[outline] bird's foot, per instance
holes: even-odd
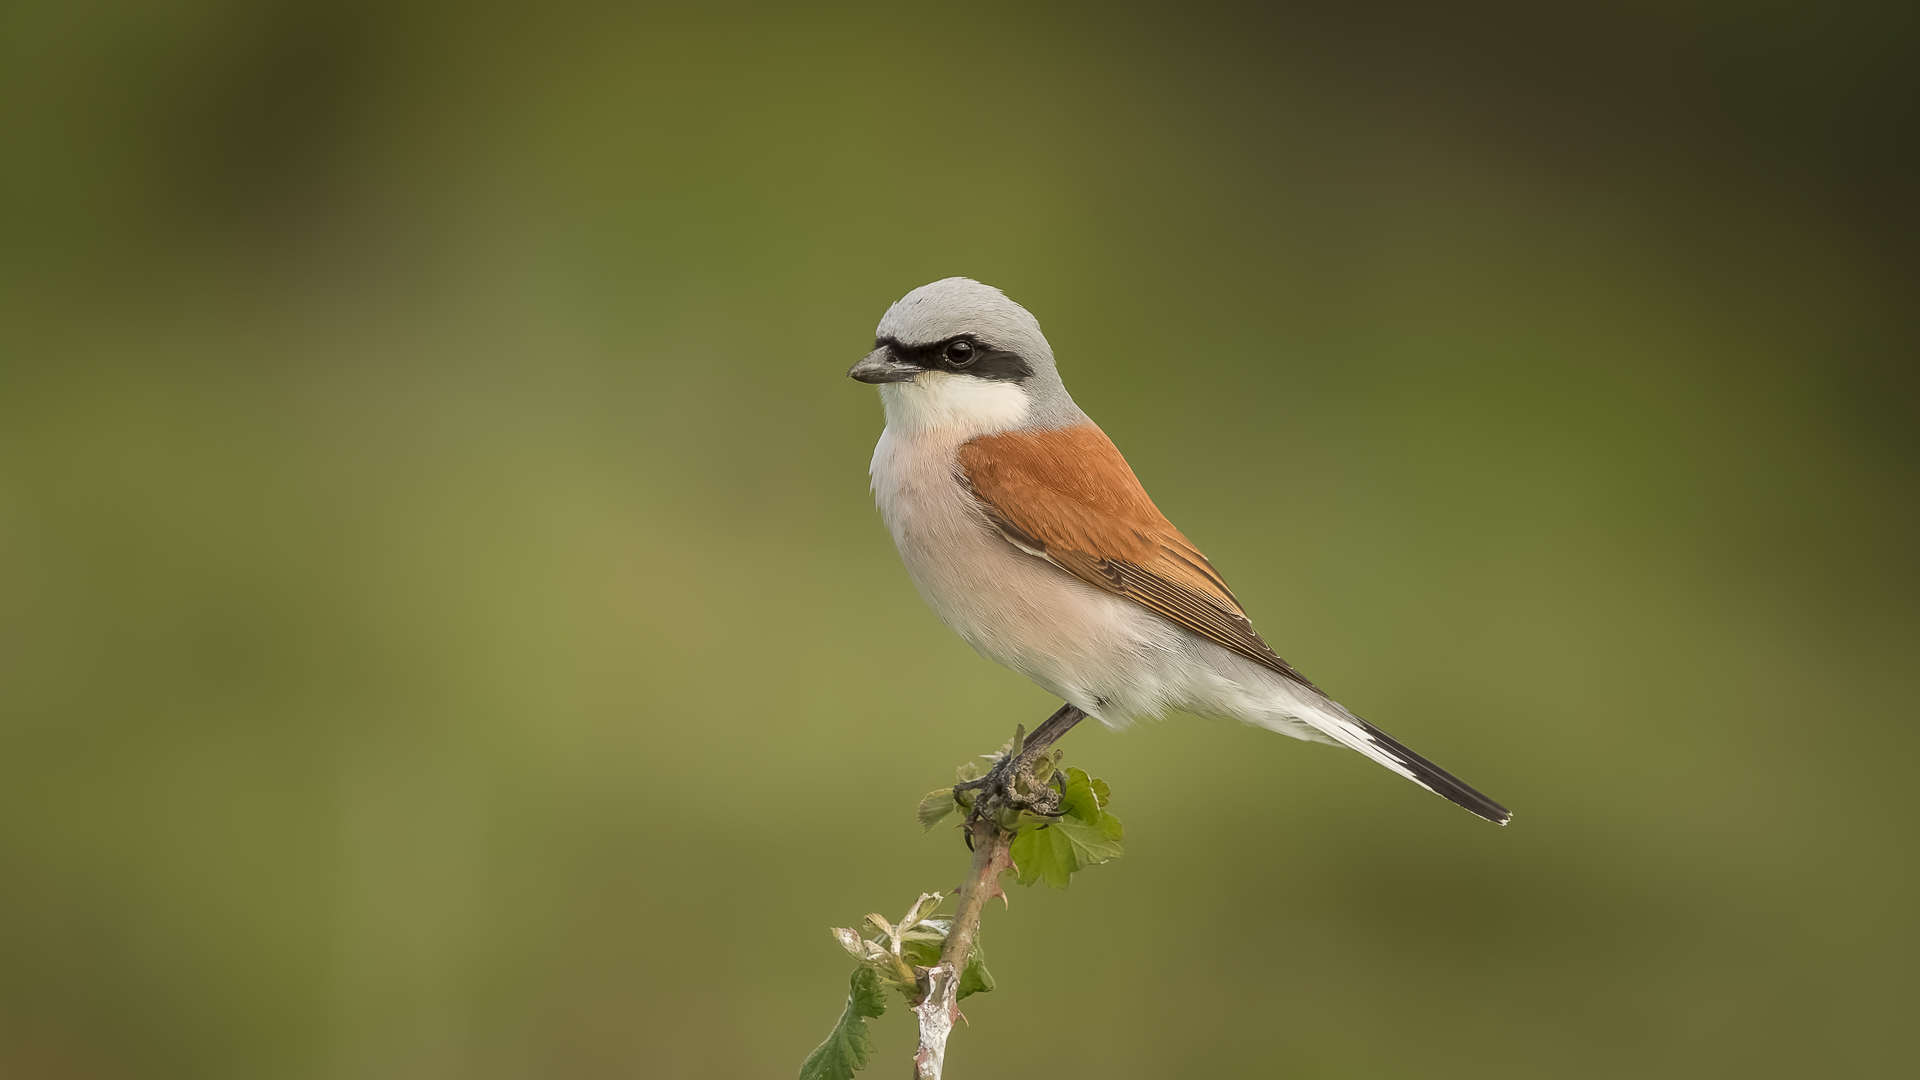
[[[1018,728],[1015,737],[984,776],[956,784],[953,790],[955,798],[971,808],[971,816],[979,817],[998,810],[1025,811],[1043,817],[1058,817],[1063,804],[1064,782],[1058,766],[1059,752],[1044,746],[1025,746],[1024,726]]]

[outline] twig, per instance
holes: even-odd
[[[959,1010],[954,1000],[958,977],[953,966],[943,962],[932,968],[923,969],[921,981],[922,1001],[913,1008],[919,1020],[920,1037],[914,1060],[916,1080],[941,1080],[946,1044]]]
[[[970,871],[958,892],[958,908],[943,946],[939,964],[925,970],[921,980],[922,999],[913,1008],[919,1019],[920,1037],[915,1059],[915,1080],[940,1080],[947,1040],[959,1013],[957,998],[958,982],[979,931],[982,911],[988,899],[1005,896],[998,883],[999,874],[1013,866],[1008,849],[1015,833],[1000,826],[993,813],[974,816],[967,824],[974,850]]]

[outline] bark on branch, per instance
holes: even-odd
[[[1005,896],[998,883],[999,874],[1012,867],[1009,849],[1014,833],[1000,827],[992,813],[975,817],[966,825],[972,841],[973,857],[970,869],[958,892],[958,908],[942,949],[939,963],[925,970],[920,979],[921,1000],[913,1008],[919,1020],[919,1042],[914,1059],[916,1080],[940,1080],[947,1041],[954,1023],[961,1016],[957,1003],[957,987],[980,928],[982,910],[989,899]]]

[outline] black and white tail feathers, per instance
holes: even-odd
[[[1498,825],[1505,825],[1512,819],[1510,811],[1368,722],[1355,718],[1368,736],[1382,752],[1400,760],[1410,779],[1474,814]],[[1368,756],[1380,760],[1380,754],[1368,752]]]
[[[1356,751],[1478,816],[1499,825],[1507,825],[1512,815],[1508,810],[1409,748],[1378,728],[1322,695],[1320,703],[1332,707],[1315,710],[1320,714],[1304,718],[1316,729],[1333,741]]]

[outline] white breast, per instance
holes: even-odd
[[[871,473],[877,502],[908,571],[921,595],[949,627],[985,656],[1026,675],[1070,701],[1082,696],[1068,690],[1080,681],[1060,659],[1091,656],[1083,628],[1107,622],[1101,594],[1049,564],[1015,549],[1000,536],[958,477],[955,453],[960,441],[931,432],[900,431],[890,424],[876,447]],[[1110,642],[1102,653],[1122,643]]]

